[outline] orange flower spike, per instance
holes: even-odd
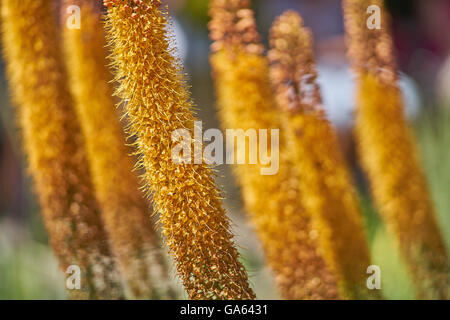
[[[318,249],[316,231],[311,226],[310,218],[305,212],[300,200],[298,185],[298,177],[287,154],[285,131],[281,130],[278,173],[271,175],[261,175],[261,165],[246,164],[234,167],[237,180],[241,187],[244,204],[250,215],[258,236],[262,242],[264,251],[269,265],[274,272],[277,285],[283,298],[288,299],[335,299],[339,298],[336,278],[325,262]],[[211,38],[213,39],[211,59],[220,117],[224,128],[257,129],[279,129],[281,125],[280,113],[273,107],[275,103],[273,93],[270,86],[268,61],[262,54],[264,49],[260,42],[255,22],[249,1],[237,0],[232,1],[216,0],[211,3],[210,14],[212,19],[209,25]],[[248,151],[238,150],[245,153],[248,160]],[[269,153],[278,151],[269,149]]]
[[[337,276],[341,295],[345,298],[373,298],[377,296],[366,288],[367,268],[370,264],[370,256],[363,223],[356,192],[339,146],[336,133],[326,118],[323,110],[320,89],[316,81],[317,75],[313,54],[311,34],[303,25],[302,19],[296,12],[287,11],[274,22],[270,36],[271,50],[269,54],[271,65],[271,77],[279,107],[286,115],[286,125],[291,143],[290,154],[299,175],[299,183],[305,209],[311,216],[314,228],[317,229],[319,242],[325,259]]]
[[[129,133],[137,138],[136,145],[140,154],[140,164],[145,170],[144,179],[147,189],[154,194],[153,198],[156,210],[161,213],[162,231],[170,250],[176,262],[177,271],[191,299],[251,299],[255,297],[249,286],[246,271],[238,259],[238,254],[230,229],[230,223],[222,206],[219,192],[214,182],[214,174],[210,167],[204,164],[176,164],[170,156],[175,143],[170,136],[178,129],[188,129],[193,133],[194,114],[189,92],[179,64],[169,50],[167,26],[168,20],[167,10],[160,7],[160,1],[134,1],[104,0],[105,4],[108,8],[108,24],[107,31],[113,51],[113,65],[117,71],[116,79],[120,84],[118,94],[126,104],[126,113],[130,121]]]
[[[158,237],[149,217],[148,204],[139,188],[138,176],[133,171],[133,158],[127,155],[133,151],[125,146],[125,138],[112,95],[109,71],[107,67],[104,33],[101,18],[101,2],[89,0],[65,0],[62,10],[64,23],[68,17],[67,10],[72,4],[80,7],[81,29],[69,29],[64,24],[63,31],[68,70],[71,77],[71,88],[76,101],[75,107],[79,116],[86,143],[92,175],[97,197],[102,208],[102,216],[111,241],[111,247],[116,255],[131,296],[140,299],[175,297],[168,283],[167,270]]]
[[[389,17],[381,0],[344,0],[344,13],[348,46],[348,54],[358,78],[357,110],[356,115],[356,132],[360,157],[371,184],[374,200],[388,228],[396,238],[401,252],[409,267],[417,292],[418,298],[435,299],[447,299],[450,285],[449,274],[449,263],[444,242],[437,223],[433,205],[416,147],[413,135],[404,114],[404,104],[398,84],[392,39],[389,30]],[[376,5],[380,10],[380,29],[369,29],[366,25],[366,10],[371,5]]]
[[[98,206],[93,194],[83,142],[69,92],[66,86],[66,76],[61,55],[59,50],[57,29],[51,2],[46,0],[2,0],[1,4],[3,47],[12,95],[18,110],[17,114],[22,132],[24,148],[28,162],[28,166],[41,207],[43,219],[50,237],[51,244],[64,273],[69,265],[78,265],[81,269],[81,290],[68,290],[70,298],[122,298],[122,292],[114,262],[107,244],[107,238],[100,220]]]

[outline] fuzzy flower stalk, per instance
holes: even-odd
[[[395,64],[392,41],[389,31],[389,18],[382,1],[346,0],[343,4],[348,45],[349,49],[348,54],[358,79],[356,130],[361,161],[370,181],[375,202],[390,232],[395,235],[402,255],[409,267],[419,298],[432,299],[444,299],[448,297],[449,277],[449,266],[444,242],[440,232],[424,174],[421,167],[413,136],[404,114],[404,104],[397,80],[397,68]],[[377,5],[381,10],[380,28],[368,29],[366,11],[369,5]]]
[[[290,144],[290,155],[299,175],[299,187],[302,192],[304,209],[311,215],[314,228],[318,231],[320,244],[325,259],[337,276],[342,297],[351,299],[376,297],[366,288],[367,268],[370,264],[370,256],[356,191],[339,146],[336,133],[327,119],[323,110],[320,89],[316,81],[317,75],[312,48],[312,37],[310,31],[304,27],[302,19],[296,12],[287,11],[274,22],[270,35],[271,50],[268,55],[271,63],[270,73],[280,111],[285,115],[285,127],[288,132]]]
[[[136,1],[104,0],[105,4],[108,8],[108,25],[107,30],[112,48],[113,65],[117,71],[116,80],[121,84],[117,94],[123,99],[129,122],[129,133],[136,137],[136,146],[140,154],[140,164],[145,170],[144,179],[148,191],[152,192],[156,211],[161,212],[160,220],[164,237],[175,260],[178,273],[191,299],[251,299],[255,297],[249,286],[246,271],[240,262],[230,229],[230,223],[222,206],[219,189],[215,186],[213,170],[203,161],[201,165],[177,161],[172,156],[172,152],[179,141],[172,139],[173,133],[180,129],[187,129],[193,135],[195,118],[189,92],[179,63],[169,48],[168,17],[166,8],[161,8],[160,1],[140,0]]]
[[[70,298],[119,298],[123,296],[114,261],[111,256],[107,238],[100,219],[98,207],[91,184],[83,141],[69,91],[58,40],[57,26],[54,16],[51,2],[44,0],[3,0],[1,4],[3,46],[12,95],[17,108],[18,121],[22,131],[24,149],[28,162],[28,169],[33,179],[35,190],[38,196],[45,225],[49,234],[52,247],[64,273],[72,264],[81,268],[81,290],[69,290]]]
[[[265,167],[259,159],[258,164],[250,164],[249,159],[254,150],[244,147],[234,150],[237,154],[245,154],[246,164],[234,166],[237,181],[241,188],[245,208],[249,212],[251,220],[262,243],[267,261],[274,273],[276,282],[282,297],[286,299],[340,299],[336,277],[323,258],[318,247],[317,230],[312,227],[310,216],[306,214],[300,199],[298,176],[293,169],[290,159],[286,156],[287,148],[285,137],[281,130],[279,146],[279,169],[275,175],[261,175],[261,169]],[[248,130],[279,129],[281,125],[280,113],[273,107],[276,104],[270,84],[268,60],[263,55],[264,49],[260,41],[252,11],[250,7],[250,1],[240,0],[225,1],[216,0],[211,2],[210,13],[212,19],[209,25],[212,44],[211,62],[215,84],[219,112],[223,128]],[[267,143],[268,153],[273,154],[278,152],[271,143]]]
[[[128,155],[132,152],[125,144],[125,137],[112,94],[110,74],[106,64],[105,36],[101,19],[101,2],[89,0],[65,0],[62,9],[64,42],[68,69],[71,79],[71,88],[76,101],[75,105],[85,139],[92,176],[98,200],[102,208],[102,217],[111,242],[111,247],[117,257],[121,272],[125,279],[131,298],[163,298],[174,297],[170,289],[166,267],[155,229],[151,222],[148,204],[139,188],[139,178],[133,170],[133,158]],[[72,4],[80,7],[81,29],[67,27],[64,23],[70,18]]]

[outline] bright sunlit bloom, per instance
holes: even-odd
[[[108,8],[108,33],[113,51],[113,64],[117,72],[116,78],[120,84],[118,94],[126,104],[126,114],[130,121],[129,133],[137,138],[136,143],[140,156],[140,164],[145,170],[144,181],[149,192],[152,192],[156,210],[161,213],[162,233],[175,260],[178,273],[191,299],[254,299],[254,294],[248,284],[246,271],[238,259],[238,254],[230,229],[230,223],[222,206],[220,193],[214,182],[214,174],[211,168],[204,164],[191,164],[175,163],[170,155],[175,143],[170,137],[175,130],[185,128],[192,132],[195,118],[189,92],[180,66],[169,49],[167,26],[168,18],[166,10],[161,7],[160,1],[136,1],[104,0],[105,4]]]

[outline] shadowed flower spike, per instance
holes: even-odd
[[[130,294],[134,298],[173,298],[168,281],[168,276],[158,237],[149,217],[148,204],[139,188],[138,176],[133,172],[133,158],[128,155],[132,151],[127,148],[123,131],[112,94],[109,71],[107,67],[104,33],[101,18],[102,1],[82,0],[65,0],[62,9],[64,23],[67,19],[67,8],[72,5],[80,6],[81,29],[70,29],[63,24],[63,30],[65,49],[71,81],[72,91],[76,101],[76,108],[84,135],[94,184],[98,200],[102,208],[102,215],[111,243],[111,248],[116,255]]]
[[[101,223],[97,204],[93,194],[83,142],[72,103],[72,99],[66,86],[66,76],[58,42],[57,25],[54,19],[51,0],[1,0],[3,46],[12,95],[18,108],[18,117],[23,137],[24,149],[28,159],[28,165],[40,203],[44,221],[50,237],[51,244],[63,271],[70,265],[78,265],[81,270],[81,290],[69,290],[69,297],[74,298],[122,298],[122,291],[107,242],[107,238]]]
[[[238,259],[238,254],[230,229],[230,223],[222,206],[219,192],[214,182],[214,174],[211,168],[204,164],[175,163],[171,157],[171,151],[177,142],[171,140],[172,133],[179,129],[186,129],[193,133],[194,118],[193,107],[181,67],[169,48],[169,34],[166,29],[169,19],[166,8],[161,8],[160,1],[140,0],[104,0],[105,4],[108,8],[108,24],[107,31],[113,51],[113,65],[117,71],[116,78],[120,84],[118,94],[126,104],[125,109],[130,122],[129,133],[137,138],[136,145],[140,154],[140,165],[145,169],[144,180],[149,192],[152,192],[156,210],[161,213],[162,232],[174,257],[178,273],[191,299],[254,299],[254,293],[249,287],[246,271]]]
[[[281,131],[279,170],[276,175],[261,175],[261,164],[247,164],[234,167],[237,180],[242,189],[244,204],[249,213],[263,246],[268,263],[275,275],[276,283],[284,299],[339,299],[337,280],[318,251],[317,231],[311,228],[310,218],[305,213],[299,199],[298,178],[292,170],[292,165],[289,158],[285,156],[287,148]],[[212,19],[209,25],[210,35],[213,40],[211,58],[218,105],[223,128],[236,129],[279,129],[281,124],[278,111],[274,108],[275,102],[270,85],[268,60],[262,55],[264,49],[260,42],[249,1],[237,0],[230,1],[216,0],[211,2],[210,13]],[[248,157],[248,150],[238,150],[243,153]],[[269,149],[270,153],[277,151]]]
[[[319,87],[316,82],[317,76],[312,48],[312,35],[303,25],[302,19],[296,12],[287,11],[274,22],[270,35],[271,50],[269,54],[271,79],[275,89],[278,105],[285,113],[285,124],[289,137],[292,161],[299,175],[299,184],[305,209],[312,217],[313,225],[318,233],[319,243],[325,259],[337,276],[341,295],[345,298],[376,298],[366,287],[367,268],[370,264],[370,257],[356,191],[340,150],[336,133],[324,115]]]
[[[344,0],[344,13],[349,50],[348,55],[358,76],[358,84],[356,130],[361,161],[370,181],[375,202],[389,230],[395,235],[402,254],[409,266],[418,297],[429,299],[444,299],[448,297],[449,277],[448,279],[449,268],[445,246],[439,229],[424,174],[421,167],[413,136],[404,114],[404,104],[397,80],[392,41],[389,31],[389,17],[381,0]],[[370,29],[366,27],[366,10],[369,5],[377,5],[381,10],[381,29]]]
[[[393,46],[392,39],[383,27],[390,23],[390,19],[387,13],[383,11],[380,17],[380,24],[383,28],[379,29],[375,28],[369,29],[367,25],[368,16],[366,13],[369,6],[375,6],[379,8],[383,8],[383,0],[377,0],[371,1],[367,0],[344,0],[344,17],[346,29],[348,52],[349,59],[351,56],[351,63],[356,72],[369,72],[378,77],[380,81],[392,84],[397,81],[397,68],[393,51]]]

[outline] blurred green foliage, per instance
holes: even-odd
[[[441,229],[447,245],[447,252],[450,248],[450,155],[450,108],[444,107],[432,111],[423,116],[423,121],[419,122],[417,126],[417,130],[421,151],[423,161],[428,178]]]
[[[209,0],[191,0],[189,1],[185,1],[183,6],[181,10],[182,11],[181,15],[190,19],[192,23],[202,28],[206,28],[206,25],[209,19],[208,14],[208,6]]]
[[[53,255],[46,241],[42,242],[38,240],[40,233],[44,231],[42,225],[36,221],[20,226],[4,218],[0,223],[0,299],[66,299],[63,274],[59,271],[56,260]],[[31,228],[38,232],[30,232]]]

